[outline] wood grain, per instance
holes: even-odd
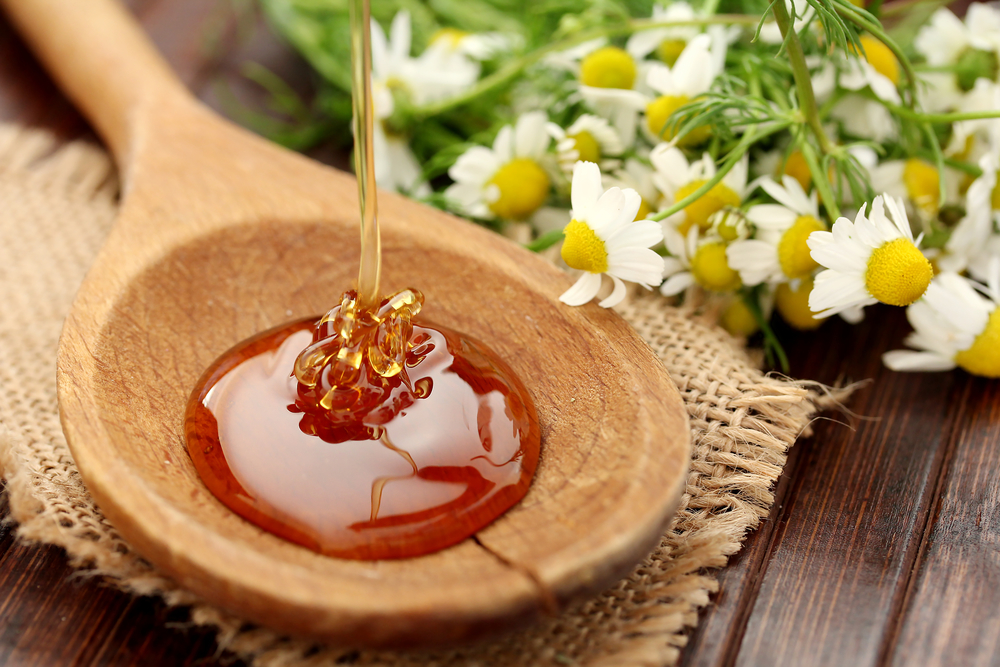
[[[162,603],[150,598],[136,598],[99,584],[95,579],[72,574],[61,551],[53,547],[29,547],[15,544],[9,525],[0,526],[0,625],[0,664],[26,666],[81,665],[210,665],[216,650],[213,632],[179,623],[184,614],[167,610]],[[7,509],[4,498],[0,510],[5,516]]]
[[[57,378],[63,427],[84,481],[105,515],[142,555],[209,601],[276,629],[357,646],[442,645],[465,641],[537,618],[612,584],[656,545],[679,499],[690,457],[686,412],[669,377],[652,352],[616,314],[593,305],[571,310],[556,300],[571,281],[547,262],[477,226],[392,194],[380,193],[385,286],[418,285],[428,300],[427,318],[486,342],[521,376],[535,401],[542,433],[542,457],[527,497],[474,539],[424,557],[374,563],[327,558],[290,544],[241,520],[207,492],[184,449],[181,423],[190,391],[205,368],[232,344],[289,319],[323,313],[353,279],[359,250],[357,235],[357,190],[354,179],[279,148],[219,119],[191,99],[123,10],[111,0],[93,0],[84,7],[67,0],[0,1],[118,158],[124,193],[118,220],[74,302],[61,339]]]
[[[956,423],[931,520],[922,540],[921,550],[899,623],[900,630],[887,647],[885,665],[996,665],[1000,659],[1000,478],[996,475],[1000,467],[1000,382],[969,378],[960,399],[951,404],[956,416]]]
[[[916,376],[889,372],[881,366],[879,358],[871,353],[861,363],[851,356],[856,349],[884,350],[899,346],[900,325],[852,328],[825,350],[827,371],[846,372],[851,378],[873,377],[873,385],[857,396],[850,406],[858,413],[876,418],[855,421],[853,430],[845,426],[821,439],[806,441],[802,467],[776,521],[777,528],[766,573],[749,617],[746,634],[754,639],[742,642],[734,664],[796,665],[808,660],[827,665],[879,665],[882,647],[891,629],[917,551],[917,540],[926,522],[944,447],[955,418],[954,403],[962,398],[960,375]],[[900,312],[875,312],[868,317],[875,322],[898,322]],[[831,323],[836,328],[847,329],[839,323]]]

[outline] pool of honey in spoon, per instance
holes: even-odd
[[[202,377],[188,406],[185,427],[189,452],[204,483],[221,502],[249,521],[281,537],[327,555],[364,560],[411,557],[433,552],[457,543],[486,526],[521,499],[529,487],[539,457],[540,433],[534,408],[525,388],[509,366],[481,343],[444,328],[426,324],[414,326],[414,336],[426,335],[429,351],[420,363],[406,371],[421,397],[378,428],[363,427],[370,439],[328,442],[295,406],[296,380],[291,371],[297,355],[310,343],[316,317],[270,330],[241,343],[220,358]]]

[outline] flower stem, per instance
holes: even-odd
[[[834,151],[834,147],[823,128],[803,50],[783,0],[777,0],[772,6],[776,21],[783,37],[797,90],[800,111],[816,139],[821,153],[827,156]],[[835,220],[839,216],[839,207],[833,194],[827,175],[821,170],[813,148],[806,139],[801,144],[802,153],[812,174],[817,191],[825,206],[829,215]]]
[[[799,148],[812,176],[818,194],[824,204],[831,222],[837,220],[840,216],[839,206],[830,183],[828,174],[822,168],[814,147],[807,139],[798,143]]]
[[[895,114],[913,121],[929,123],[951,123],[960,121],[971,120],[1000,119],[1000,110],[987,110],[975,112],[962,112],[931,114],[913,110],[907,107],[894,104],[880,100],[882,104]]]
[[[753,316],[764,337],[765,354],[769,365],[774,366],[775,356],[783,373],[789,373],[789,363],[787,355],[764,314],[760,304],[760,293],[762,286],[756,286],[743,296],[744,303]]]
[[[539,61],[547,55],[568,49],[593,39],[623,35],[642,30],[657,28],[714,25],[736,25],[756,26],[759,19],[753,16],[740,14],[721,14],[682,21],[655,21],[651,19],[635,19],[622,24],[585,30],[572,37],[542,47],[516,58],[490,75],[485,77],[461,94],[444,100],[412,109],[412,116],[417,119],[430,117],[443,113],[467,103],[484,94],[504,85],[519,75],[523,70]]]
[[[726,160],[713,177],[707,180],[703,185],[686,197],[676,202],[666,209],[649,218],[655,221],[661,221],[682,210],[706,194],[726,176],[739,162],[754,142],[759,141],[769,136],[785,130],[792,125],[792,121],[784,121],[769,126],[761,130],[759,126],[751,126],[737,144],[728,154]]]
[[[564,233],[564,229],[554,229],[542,235],[530,243],[525,244],[525,248],[533,252],[541,252],[551,247],[563,239]]]
[[[808,68],[800,42],[796,34],[784,3],[780,0],[773,3],[773,12],[782,35],[792,70],[798,96],[799,106],[806,122],[812,130],[823,153],[829,153],[832,149],[830,142],[822,126]]]

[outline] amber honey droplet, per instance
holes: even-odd
[[[411,328],[404,370],[386,382],[380,377],[373,383],[353,377],[352,384],[378,393],[378,401],[361,401],[353,419],[330,419],[311,408],[293,371],[298,356],[317,342],[316,319],[306,319],[258,335],[231,349],[205,373],[191,397],[186,416],[187,445],[197,471],[213,494],[233,511],[264,529],[319,552],[336,557],[359,559],[405,558],[430,553],[460,542],[487,525],[525,496],[539,457],[540,435],[535,410],[525,388],[510,368],[481,342],[426,322]],[[379,340],[384,352],[398,352],[400,341]],[[352,397],[333,395],[329,401],[348,401]],[[323,378],[312,378],[320,388]],[[362,365],[361,375],[372,370]]]

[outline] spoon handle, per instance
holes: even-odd
[[[184,102],[191,99],[183,85],[147,38],[135,20],[117,0],[0,0],[0,5],[62,89],[91,122],[115,155],[120,166],[130,154],[135,137],[136,123],[142,109],[170,101]]]

